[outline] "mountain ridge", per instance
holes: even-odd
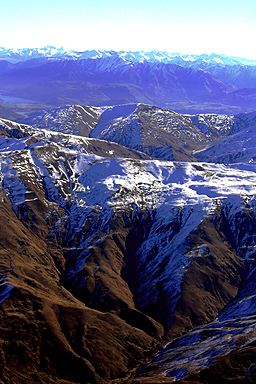
[[[66,104],[95,105],[99,106],[139,102],[173,109],[180,112],[193,110],[211,112],[229,111],[238,112],[255,110],[256,100],[256,66],[254,61],[224,56],[206,55],[189,55],[171,54],[155,51],[150,53],[134,52],[95,51],[86,51],[80,54],[52,47],[47,47],[44,49],[7,50],[0,49],[0,87],[4,105],[5,96],[12,103],[21,104],[23,99],[28,108],[32,101],[38,105],[61,106]]]
[[[79,51],[72,49],[59,48],[52,46],[48,46],[40,48],[15,48],[17,49],[0,47],[0,59],[9,59],[13,61],[19,58],[21,61],[44,57],[49,58],[62,58],[78,60],[92,58],[92,59],[115,56],[122,58],[123,60],[135,62],[141,61],[170,62],[177,64],[183,63],[189,65],[197,61],[206,62],[213,62],[224,65],[235,65],[239,64],[244,65],[256,65],[256,60],[249,59],[221,54],[217,54],[213,53],[209,54],[190,54],[155,50],[149,51],[125,51],[103,50],[91,50]]]
[[[248,324],[247,340],[253,340],[253,319],[249,320],[253,307],[248,311],[247,301],[254,302],[254,279],[255,163],[229,165],[157,160],[140,156],[135,152],[127,152],[112,142],[101,140],[102,152],[98,152],[95,139],[51,131],[2,120],[0,153],[1,159],[1,208],[7,224],[1,236],[1,303],[2,376],[5,381],[12,374],[16,382],[40,380],[44,383],[65,380],[69,383],[93,383],[110,382],[131,370],[153,352],[165,333],[165,343],[171,341],[145,370],[137,373],[136,381],[146,382],[154,377],[156,383],[170,378],[177,381],[198,370],[195,366],[175,358],[175,371],[171,362],[176,350],[170,347],[176,343],[179,349],[195,337],[195,344],[191,341],[188,348],[193,355],[194,347],[201,355],[208,337],[210,346],[203,361],[195,359],[194,363],[204,369],[215,361],[211,351],[222,360],[222,351],[211,341],[212,333],[206,330],[216,327],[214,321],[218,315],[223,323],[221,334],[229,355],[237,349],[227,342],[238,317],[244,316],[234,338],[243,346],[244,323]],[[168,369],[162,372],[162,359],[168,359]],[[22,335],[24,329],[32,335],[26,342]],[[232,307],[236,308],[235,319],[229,319]],[[21,318],[21,308],[25,307],[29,312]],[[21,354],[27,356],[26,361],[20,361]],[[15,339],[11,329],[16,324]],[[106,333],[111,336],[111,343],[106,340]],[[224,324],[231,321],[229,330]],[[245,274],[246,267],[252,272]]]
[[[77,57],[63,49],[48,47],[42,52],[27,50],[19,62],[21,51],[9,52],[15,62],[0,61],[0,91],[27,99],[32,96],[50,106],[30,107],[25,103],[22,115],[13,113],[3,104],[0,127],[0,382],[8,384],[75,384],[98,384],[122,383],[138,384],[183,383],[204,384],[237,382],[253,384],[256,380],[255,360],[256,298],[256,110],[245,113],[179,113],[174,109],[152,104],[153,100],[194,103],[226,102],[230,100],[241,107],[249,100],[253,108],[254,88],[239,89],[220,78],[228,73],[236,80],[245,73],[253,76],[253,66],[236,62],[228,66],[214,55],[207,61],[207,56],[201,57],[201,69],[195,56],[175,57],[184,62],[184,66],[170,62],[156,51],[145,61],[147,53],[132,58],[132,54],[95,51],[85,54],[93,57]],[[82,100],[98,100],[96,104],[78,103]],[[209,71],[219,71],[219,77]]]
[[[180,161],[196,161],[196,158],[204,160],[202,156],[212,148],[220,146],[223,141],[234,143],[235,137],[241,137],[241,143],[248,143],[248,147],[244,144],[244,154],[248,161],[254,158],[253,130],[256,123],[255,112],[234,115],[220,114],[200,114],[194,115],[182,114],[166,109],[140,103],[111,106],[95,107],[74,105],[52,109],[47,109],[39,113],[32,113],[29,117],[17,119],[20,123],[27,124],[38,129],[43,129],[95,138],[117,143],[131,149],[135,149],[148,155],[160,159]],[[226,148],[223,144],[224,152],[228,153],[232,150],[238,161],[242,158],[237,145],[232,148],[232,144]],[[251,146],[248,140],[249,134],[251,139]],[[214,161],[214,155],[210,158]]]

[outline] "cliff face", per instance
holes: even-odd
[[[65,210],[45,198],[40,186],[25,190],[28,200],[20,203],[14,214],[9,198],[2,191],[1,212],[1,350],[1,379],[5,382],[15,383],[20,382],[101,382],[124,374],[145,358],[148,353],[154,350],[163,332],[161,325],[141,314],[142,329],[144,323],[149,323],[149,333],[131,326],[114,312],[107,311],[102,312],[86,307],[82,301],[75,298],[62,283],[62,273],[67,273],[66,260],[69,251],[60,244],[68,230],[60,223],[66,219]],[[135,315],[140,318],[140,313],[134,310]],[[13,191],[12,200],[17,195]]]
[[[226,165],[220,164],[157,160],[144,153],[107,141],[44,130],[7,121],[1,121],[0,165],[1,194],[0,199],[1,230],[0,235],[0,312],[0,348],[1,379],[3,383],[100,383],[127,377],[153,353],[159,351],[133,379],[138,382],[172,382],[180,380],[191,380],[210,383],[212,373],[216,378],[226,364],[237,369],[237,377],[249,375],[253,379],[255,295],[255,191],[256,180],[254,163]],[[248,366],[238,359],[243,350],[250,356]]]

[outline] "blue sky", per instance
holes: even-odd
[[[256,0],[218,0],[212,1],[204,0],[126,0],[89,0],[39,0],[0,0],[0,34],[1,38],[0,46],[8,48],[39,47],[50,45],[80,50],[95,49],[134,50],[150,50],[157,49],[171,52],[190,53],[219,53],[256,59],[256,45],[254,41],[256,34]]]

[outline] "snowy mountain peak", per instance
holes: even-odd
[[[3,47],[0,48],[0,59],[10,60],[11,62],[24,61],[37,58],[48,58],[77,60],[86,59],[95,59],[111,57],[111,56],[123,58],[132,62],[140,62],[147,61],[152,62],[171,63],[181,65],[188,65],[192,66],[199,63],[226,65],[236,65],[238,64],[255,66],[256,61],[237,57],[231,57],[220,54],[202,54],[198,55],[192,54],[186,54],[166,52],[157,50],[149,51],[124,51],[102,50],[92,50],[78,51],[61,47],[57,48],[53,46],[46,46],[42,48],[28,48],[6,49]]]
[[[74,382],[107,383],[120,378],[158,351],[136,374],[133,383],[162,383],[184,379],[188,382],[212,384],[212,370],[217,378],[224,375],[246,378],[243,382],[254,382],[256,307],[255,260],[256,238],[256,169],[254,161],[229,164],[212,163],[209,153],[212,146],[228,139],[235,149],[236,137],[244,135],[243,148],[254,143],[255,113],[237,116],[206,114],[192,116],[141,103],[102,107],[74,105],[42,111],[41,115],[31,117],[33,126],[0,119],[0,217],[2,225],[0,233],[0,295],[2,355],[2,377],[24,377],[21,382]],[[202,146],[209,148],[202,162],[191,161],[191,151]],[[202,380],[193,380],[203,372]],[[52,356],[61,356],[60,361]],[[154,158],[147,155],[150,150]]]

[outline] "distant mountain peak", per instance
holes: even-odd
[[[41,48],[19,48],[7,49],[3,47],[0,47],[0,59],[8,59],[13,62],[24,61],[34,58],[51,57],[58,59],[69,59],[78,60],[90,58],[96,59],[97,58],[106,58],[111,56],[124,58],[134,62],[144,61],[170,63],[175,63],[183,66],[185,62],[186,65],[200,62],[215,63],[222,65],[233,65],[237,64],[246,65],[256,65],[256,61],[244,58],[229,56],[222,54],[192,54],[173,52],[162,51],[157,49],[150,51],[125,51],[103,50],[99,50],[95,49],[91,50],[77,50],[60,47],[56,47],[49,45]]]

